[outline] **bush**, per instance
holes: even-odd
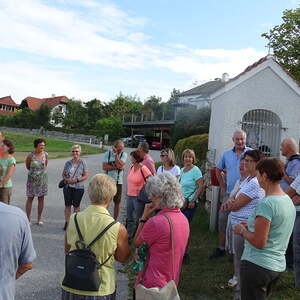
[[[177,142],[175,147],[174,150],[177,162],[181,165],[182,165],[181,157],[182,153],[186,148],[191,149],[195,151],[196,158],[197,160],[196,164],[200,167],[203,165],[205,160],[206,160],[206,156],[208,149],[208,134],[202,134],[200,135],[195,135],[182,139],[181,139]]]

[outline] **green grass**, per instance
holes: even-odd
[[[77,143],[47,137],[45,138],[46,142],[46,150],[49,154],[49,159],[55,158],[66,157],[70,155],[72,145],[76,144],[80,144],[82,148],[82,152],[81,155],[93,154],[97,154],[105,152],[97,147],[93,147],[88,145]],[[15,148],[15,156],[18,162],[23,162],[28,154],[30,152],[34,150],[33,143],[34,140],[42,136],[37,136],[33,135],[16,133],[10,132],[3,132],[6,138],[12,140],[14,144]]]
[[[218,238],[217,233],[209,232],[209,215],[205,212],[203,207],[199,207],[192,224],[191,231],[191,241],[190,250],[191,260],[189,265],[183,265],[179,287],[179,292],[182,300],[222,300],[233,299],[233,289],[227,286],[227,281],[233,276],[233,265],[229,261],[228,256],[212,260],[207,259],[216,246]],[[300,299],[300,290],[295,290],[294,285],[293,274],[289,273],[283,273],[280,279],[274,289],[270,300],[289,300]],[[130,293],[132,288],[134,273],[130,271],[129,275]]]

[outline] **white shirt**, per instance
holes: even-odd
[[[169,173],[176,177],[178,177],[180,174],[180,169],[176,164],[172,169],[166,170],[163,166],[162,164],[157,170],[157,175],[164,173]]]

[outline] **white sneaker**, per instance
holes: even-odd
[[[228,286],[233,288],[234,287],[238,284],[237,278],[238,277],[234,276],[228,281]]]

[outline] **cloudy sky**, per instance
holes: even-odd
[[[247,66],[268,53],[265,40],[260,34],[267,31],[273,26],[282,23],[281,17],[284,9],[296,8],[298,0],[150,0],[0,0],[0,97],[10,95],[18,103],[27,96],[48,97],[54,94],[87,101],[96,98],[106,101],[114,98],[120,91],[127,95],[136,95],[143,100],[151,95],[157,95],[167,100],[172,89],[176,88],[182,91],[191,88],[195,82],[202,83],[220,76],[226,71],[232,77],[244,70]]]

